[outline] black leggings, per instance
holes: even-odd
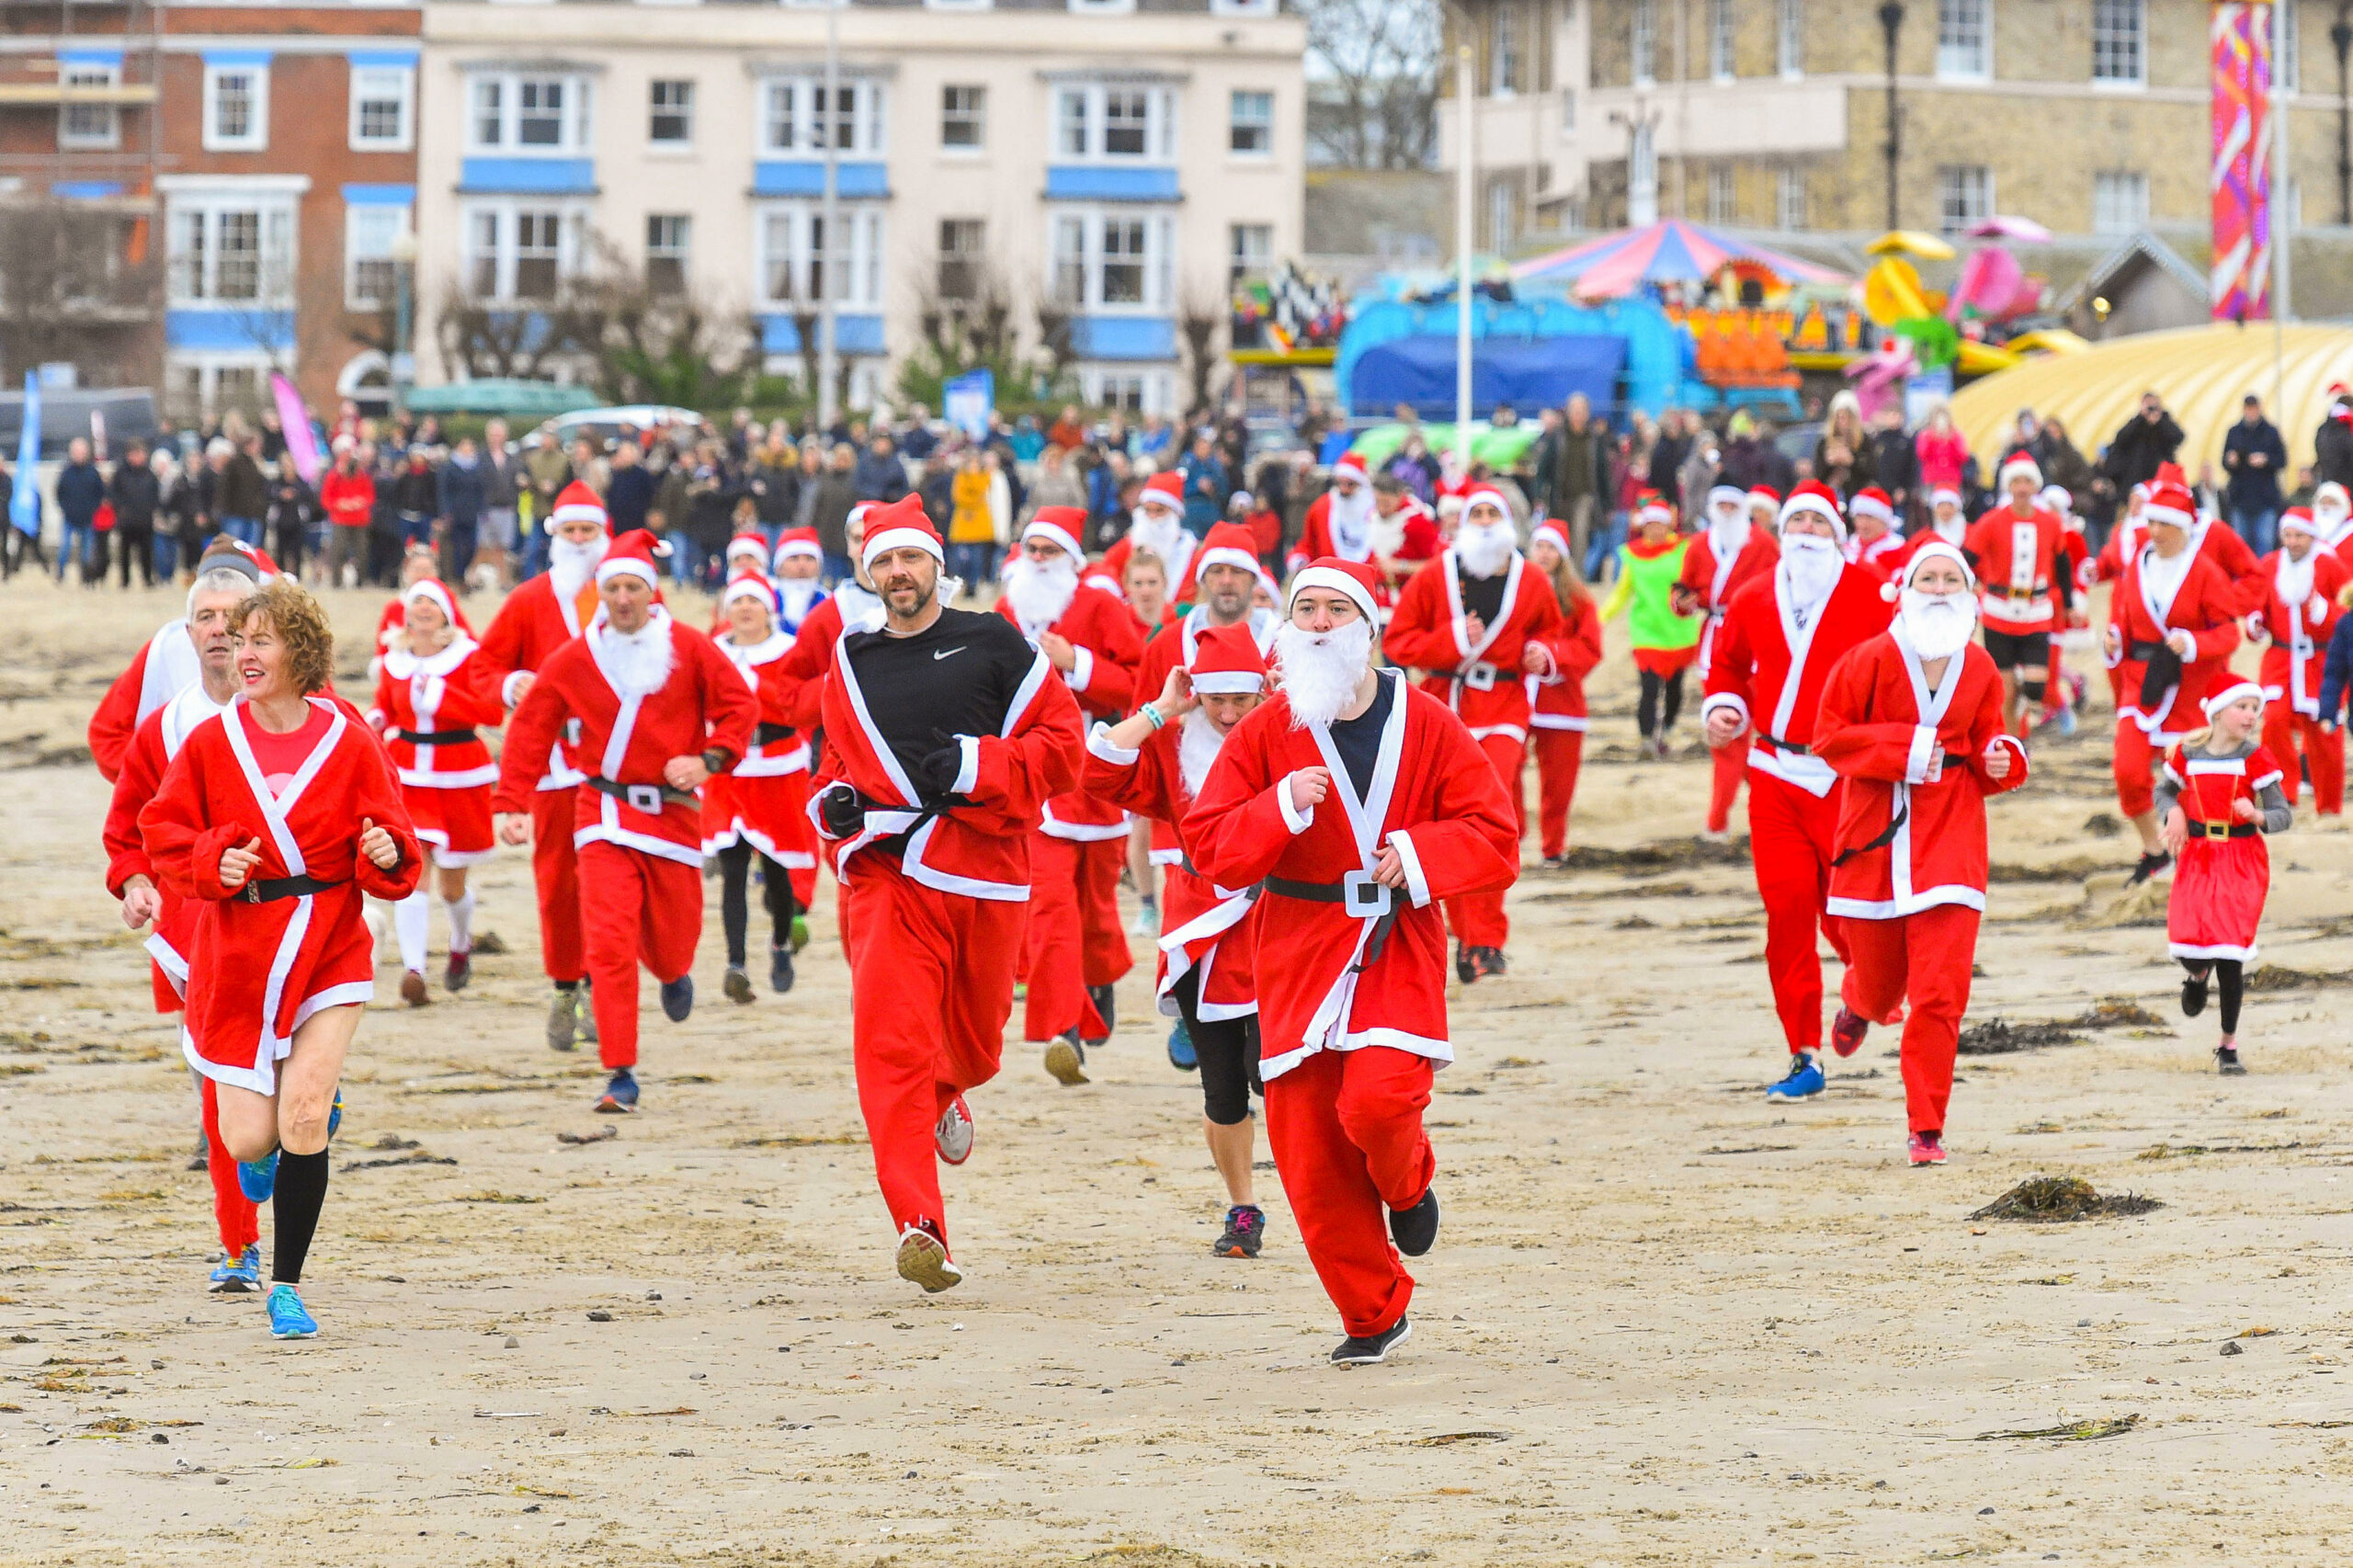
[[[1645,739],[1652,737],[1663,728],[1671,728],[1678,715],[1682,702],[1684,672],[1680,670],[1664,677],[1651,671],[1640,671],[1640,690],[1637,717],[1639,733]]]
[[[757,851],[753,845],[741,839],[716,853],[722,873],[722,914],[730,968],[745,967],[748,919],[747,883],[752,861],[756,855],[762,864],[764,904],[772,920],[772,947],[789,946],[790,924],[798,909],[787,870]]]
[[[1255,1015],[1228,1020],[1203,1021],[1198,1016],[1199,968],[1189,968],[1171,989],[1198,1057],[1206,1119],[1220,1126],[1234,1126],[1249,1118],[1251,1091],[1263,1092],[1257,1071],[1257,1031]]]
[[[2242,960],[2218,959],[2210,960],[2183,958],[2179,961],[2193,979],[2204,980],[2211,971],[2218,994],[2220,1031],[2226,1036],[2235,1036],[2243,1000],[2244,972]]]

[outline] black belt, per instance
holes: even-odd
[[[753,744],[764,745],[791,738],[795,733],[793,726],[763,722],[756,726]]]
[[[1832,861],[1833,869],[1841,867],[1857,857],[1888,847],[1908,821],[1909,801],[1894,813],[1887,826],[1868,843],[1841,851]],[[1960,754],[1945,752],[1942,767],[1949,769],[1965,767],[1968,759]]]
[[[1265,878],[1262,885],[1267,892],[1306,902],[1342,905],[1359,917],[1366,912],[1356,907],[1360,888],[1380,887],[1367,877],[1360,881],[1307,882],[1271,876]],[[1350,972],[1358,972],[1379,959],[1397,918],[1399,890],[1381,889],[1389,895],[1387,911],[1376,918],[1361,959]]]
[[[263,903],[313,894],[342,884],[304,875],[280,879],[262,880],[249,879],[234,896],[252,903]]]
[[[2163,642],[2133,641],[2127,645],[2125,657],[2131,662],[2146,662],[2170,651],[2168,644]]]
[[[1800,756],[1811,756],[1810,747],[1806,744],[1790,742],[1769,734],[1760,733],[1762,737],[1776,752]]]
[[[479,739],[476,730],[469,729],[426,732],[417,732],[405,729],[396,729],[392,732],[392,737],[419,746],[450,746],[473,743]]]
[[[2259,830],[2256,824],[2250,823],[2211,824],[2201,821],[2192,821],[2188,825],[2188,835],[2192,838],[2217,839],[2237,839],[2256,836]]]
[[[588,786],[601,792],[622,800],[634,809],[650,815],[658,815],[665,802],[699,807],[700,800],[693,793],[654,784],[625,784],[593,775],[584,780]]]

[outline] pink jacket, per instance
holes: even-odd
[[[1915,440],[1923,492],[1939,488],[1959,489],[1969,455],[1966,442],[1957,429],[1949,429],[1940,436],[1929,427],[1924,427]]]

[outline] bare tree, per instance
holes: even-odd
[[[139,220],[75,200],[46,199],[0,202],[0,354],[10,380],[21,380],[22,371],[46,362],[73,361],[91,385],[116,385],[145,381],[155,369],[140,344],[161,304],[163,277],[156,237],[148,236],[139,259],[131,259]]]
[[[1041,369],[1021,351],[1020,315],[1010,283],[991,262],[978,256],[962,262],[948,278],[925,278],[916,287],[916,320],[922,342],[901,364],[897,389],[904,399],[939,407],[946,381],[979,368],[991,370],[1005,400],[1027,397]],[[1050,366],[1043,370],[1050,383],[1054,378]]]
[[[1307,26],[1308,131],[1311,161],[1326,166],[1391,169],[1426,168],[1437,152],[1438,63],[1442,43],[1440,6],[1427,0],[1292,0]]]
[[[1221,364],[1217,347],[1220,332],[1230,324],[1231,309],[1227,301],[1213,297],[1205,299],[1189,290],[1180,305],[1177,324],[1189,387],[1188,408],[1211,408],[1211,382]]]
[[[712,407],[746,394],[747,379],[757,374],[763,356],[758,324],[746,309],[697,296],[693,290],[659,283],[599,235],[592,241],[596,269],[575,287],[586,309],[581,347],[590,360],[590,377],[600,396],[613,403],[660,403],[689,407]]]

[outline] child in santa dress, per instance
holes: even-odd
[[[772,991],[784,994],[795,984],[795,923],[814,895],[814,831],[806,815],[810,752],[807,740],[790,724],[790,694],[779,664],[796,640],[775,626],[773,586],[756,572],[745,572],[731,581],[721,600],[726,631],[713,641],[759,697],[760,711],[753,746],[732,771],[713,775],[703,788],[701,809],[702,853],[718,860],[721,870],[722,926],[727,948],[726,994],[738,1005],[752,1002],[755,994],[747,972],[748,881],[756,856],[762,870],[763,901],[771,921],[769,979]]]
[[[1539,782],[1540,849],[1547,866],[1565,865],[1567,824],[1579,774],[1587,712],[1583,680],[1603,655],[1598,605],[1574,568],[1567,538],[1557,524],[1547,522],[1535,528],[1528,557],[1552,585],[1563,623],[1550,643],[1555,668],[1552,676],[1527,676],[1532,703],[1531,737]]]
[[[468,870],[494,853],[490,797],[498,771],[479,732],[504,723],[505,705],[486,676],[477,642],[463,631],[447,587],[437,579],[423,578],[405,586],[400,601],[405,619],[381,659],[369,723],[381,733],[395,767],[411,824],[430,852],[451,930],[444,983],[454,994],[469,983],[474,901]],[[403,968],[402,997],[410,1006],[423,1006],[429,999],[426,975],[430,894],[422,883],[392,911]]]
[[[2281,790],[2281,767],[2257,739],[2266,700],[2259,684],[2240,680],[2205,699],[2209,728],[2187,736],[2168,753],[2155,795],[2164,845],[2177,861],[2166,915],[2169,951],[2187,971],[2180,997],[2185,1017],[2198,1017],[2205,1009],[2211,980],[2220,991],[2221,1040],[2214,1052],[2219,1072],[2231,1075],[2244,1074],[2236,1040],[2245,966],[2256,957],[2256,934],[2268,887],[2270,859],[2261,835],[2287,831],[2294,814]]]
[[[1600,615],[1606,622],[1631,608],[1629,622],[1634,658],[1640,679],[1637,716],[1642,752],[1663,758],[1669,753],[1671,729],[1680,710],[1684,671],[1696,661],[1704,621],[1697,614],[1685,615],[1674,608],[1675,588],[1680,580],[1688,537],[1677,535],[1675,509],[1656,494],[1645,491],[1636,508],[1637,537],[1619,549],[1619,580]]]

